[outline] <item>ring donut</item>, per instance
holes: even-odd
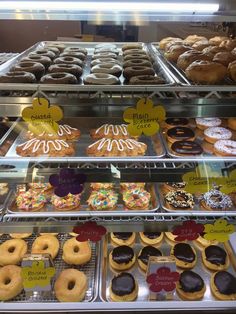
[[[1,266],[8,265],[15,265],[21,262],[21,261],[23,257],[27,252],[27,244],[24,240],[20,239],[12,239],[4,242],[0,245],[0,264]]]
[[[31,73],[23,71],[18,71],[16,72],[9,72],[0,76],[0,83],[35,83],[36,81],[35,75]]]
[[[52,259],[53,259],[57,256],[59,249],[59,243],[58,239],[54,236],[50,235],[44,235],[37,237],[33,243],[31,253],[34,254],[42,254],[47,253],[51,255]]]
[[[44,56],[49,57],[52,61],[56,56],[54,52],[47,49],[40,49],[38,50],[37,50],[29,54],[29,56]]]
[[[115,85],[120,84],[120,83],[119,79],[115,76],[110,74],[102,73],[94,73],[87,75],[84,79],[84,84],[95,85]]]
[[[123,68],[135,66],[143,66],[152,67],[152,65],[150,61],[141,59],[132,59],[125,61],[123,64]]]
[[[65,57],[60,57],[55,59],[54,62],[54,64],[75,64],[81,66],[79,67],[83,67],[83,61],[77,58],[70,56],[63,56]]]
[[[148,75],[137,75],[139,76],[134,76],[130,78],[129,84],[134,85],[154,85],[165,84],[165,80],[158,76]]]
[[[147,60],[149,61],[151,59],[147,56],[149,55],[138,53],[132,53],[134,54],[129,54],[124,56],[124,61],[126,61],[134,59],[138,59]]]
[[[122,67],[116,64],[112,63],[101,63],[96,65],[91,68],[91,73],[105,73],[113,75],[119,77],[121,75],[122,71]]]
[[[80,52],[70,52],[66,51],[64,52],[59,56],[62,57],[68,57],[68,56],[76,58],[82,60],[80,61],[84,61],[86,57],[86,55],[84,53]]]
[[[128,67],[124,69],[123,73],[124,77],[128,80],[130,80],[131,77],[141,75],[153,75],[154,77],[155,73],[154,70],[152,68],[145,66],[131,66],[133,67]]]
[[[65,242],[63,246],[63,255],[62,257],[65,262],[66,263],[70,265],[82,265],[90,261],[91,257],[91,248],[89,244],[89,242],[80,242],[76,240],[76,237],[73,237]]]
[[[77,78],[73,75],[69,73],[61,72],[56,72],[54,73],[50,73],[46,75],[45,75],[41,78],[40,82],[44,84],[76,84],[78,83]]]
[[[11,238],[16,239],[22,239],[30,237],[32,234],[33,233],[13,233],[9,234]]]
[[[6,301],[12,299],[18,295],[19,294],[20,294],[23,289],[23,280],[21,274],[21,267],[14,265],[9,265],[2,267],[0,270],[0,301]]]

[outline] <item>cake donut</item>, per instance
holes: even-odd
[[[31,55],[29,56],[28,54],[28,56],[22,59],[21,58],[21,62],[30,62],[28,61],[33,62],[31,61],[40,63],[45,67],[46,71],[51,64],[52,64],[52,60],[49,57],[45,56],[35,55]]]
[[[133,183],[120,183],[120,186],[122,191],[129,190],[141,189],[145,189],[145,183],[143,182],[135,182]]]
[[[174,257],[176,261],[176,265],[181,268],[188,269],[189,269],[193,268],[196,264],[197,260],[196,253],[193,247],[186,243],[176,243],[171,249],[171,253],[169,254]]]
[[[29,57],[34,56],[44,56],[48,57],[52,60],[56,57],[55,53],[53,51],[46,49],[39,49],[37,50],[36,50],[32,52],[28,55]]]
[[[74,195],[70,193],[69,194],[63,197],[60,197],[54,194],[51,199],[51,202],[54,207],[57,211],[68,211],[72,210],[79,209],[80,205],[80,201],[81,195],[79,194]]]
[[[64,52],[68,52],[72,53],[70,52],[83,53],[85,55],[89,54],[88,53],[87,49],[86,48],[78,47],[68,47],[64,49]]]
[[[31,253],[34,254],[46,254],[46,253],[50,254],[52,259],[55,259],[58,253],[59,249],[59,242],[57,238],[55,236],[51,235],[43,235],[36,238],[32,245]]]
[[[92,192],[88,200],[87,201],[88,204],[92,210],[99,210],[97,211],[106,210],[114,210],[116,207],[118,199],[118,194],[112,190],[108,190],[102,189],[104,190],[95,191],[97,190],[93,191]]]
[[[155,75],[155,71],[151,67],[147,66],[129,66],[131,67],[126,67],[123,71],[123,76],[128,80],[132,79],[130,78],[132,77],[142,75],[150,75],[154,76]]]
[[[62,53],[61,52],[60,57],[72,57],[82,60],[80,61],[84,61],[86,59],[86,55],[84,53],[80,52],[74,52],[66,51]]]
[[[123,64],[123,68],[125,69],[126,67],[139,66],[143,66],[152,67],[152,65],[150,61],[143,59],[129,59],[131,60],[126,60]]]
[[[165,121],[164,127],[168,129],[171,128],[178,126],[182,126],[185,127],[189,124],[189,120],[186,118],[167,118]]]
[[[161,251],[154,247],[154,246],[149,245],[144,247],[139,251],[138,258],[137,257],[139,267],[144,271],[146,272],[148,267],[148,264],[150,256],[158,257],[163,255],[162,254]]]
[[[20,294],[23,289],[23,281],[21,273],[21,267],[14,265],[6,265],[8,266],[1,267],[0,270],[0,301],[5,301],[10,300],[14,298],[18,295]]]
[[[135,189],[133,190],[125,190],[122,195],[122,198],[126,208],[130,209],[131,210],[145,210],[149,209],[150,201],[151,197],[150,193],[143,189]]]
[[[211,283],[210,285],[212,294],[213,294],[216,299],[225,301],[226,300],[230,301],[231,299],[232,301],[236,300],[236,278],[230,273],[226,271],[219,271],[215,273],[214,273],[211,278]]]
[[[0,83],[26,83],[31,84],[36,82],[36,79],[34,74],[28,72],[22,71],[15,71],[13,72],[9,72],[5,74],[1,75],[0,76]]]
[[[135,240],[135,233],[133,232],[115,232],[111,233],[111,241],[114,245],[119,246],[125,245],[130,246],[132,246],[134,244]]]
[[[98,65],[98,64],[109,63],[120,65],[121,65],[120,61],[116,60],[118,59],[108,58],[99,58],[101,59],[96,59],[91,61],[91,67]]]
[[[113,75],[117,77],[119,77],[121,75],[122,71],[122,67],[120,65],[112,63],[101,63],[96,65],[91,68],[91,73],[104,73]]]
[[[120,140],[103,138],[99,140],[92,144],[87,147],[87,155],[90,156],[104,157],[115,156],[144,156],[147,148],[147,146],[144,142],[139,142],[133,139],[125,139],[127,140],[119,139]]]
[[[205,248],[202,252],[202,259],[203,263],[207,269],[214,271],[225,270],[229,267],[230,264],[228,255],[224,249],[219,246],[215,245],[210,245],[206,247]]]
[[[78,82],[76,76],[73,75],[69,73],[63,72],[57,72],[53,73],[50,73],[45,75],[41,78],[40,82],[44,84],[77,84]]]
[[[195,135],[193,130],[189,128],[180,126],[176,126],[178,127],[174,127],[167,130],[166,134],[167,140],[171,143],[173,143],[177,141],[187,140],[192,141],[195,139]]]
[[[60,55],[60,51],[57,47],[53,46],[47,46],[47,48],[46,46],[47,50],[52,51],[55,55],[56,57]]]
[[[139,232],[139,235],[142,242],[143,243],[146,245],[157,245],[161,243],[164,237],[164,233],[162,232]]]
[[[119,55],[119,50],[117,48],[107,47],[102,47],[100,48],[95,48],[94,53],[94,54],[105,53],[116,53],[114,54]]]
[[[72,144],[60,139],[52,140],[42,140],[37,138],[33,138],[17,146],[16,149],[17,154],[24,157],[35,157],[43,155],[46,155],[52,157],[61,157],[74,155],[75,151]]]
[[[61,43],[55,42],[48,42],[50,43],[46,43],[45,48],[49,49],[52,48],[54,48],[52,49],[56,48],[58,49],[60,53],[64,51],[65,47],[65,45]]]
[[[138,42],[136,43],[129,43],[125,44],[122,46],[122,50],[123,52],[127,50],[136,49],[141,49],[143,48],[143,44],[142,43],[138,43]]]
[[[124,56],[123,58],[125,62],[130,60],[134,60],[135,58],[135,60],[140,59],[150,61],[150,60],[149,56],[145,53],[142,53],[141,49],[139,52],[125,55]]]
[[[215,155],[220,156],[236,156],[236,141],[232,140],[218,140],[214,145],[214,151]]]
[[[110,297],[112,301],[123,302],[129,302],[133,301],[137,298],[138,292],[138,285],[132,274],[126,272],[122,272],[114,277],[113,278],[111,282],[110,289]]]
[[[197,156],[202,154],[203,153],[203,149],[200,144],[199,144],[195,141],[183,140],[181,141],[177,141],[172,144],[171,145],[170,150],[171,148],[171,151],[179,156]]]
[[[90,132],[90,136],[94,139],[110,138],[111,139],[127,139],[131,137],[128,132],[127,129],[127,125],[125,124],[116,125],[112,124],[104,124],[99,127],[100,128],[94,129],[93,128]]]
[[[55,282],[54,288],[55,292],[55,295],[58,301],[63,302],[78,302],[82,301],[85,297],[88,285],[87,281],[87,277],[83,272],[76,269],[70,268],[72,269],[64,269],[59,275]]]
[[[136,48],[134,49],[130,49],[123,51],[123,57],[127,56],[128,55],[137,54],[144,55],[144,56],[148,54],[142,49],[140,48]]]
[[[227,195],[223,193],[217,189],[212,189],[204,194],[203,193],[202,199],[200,202],[200,204],[203,209],[210,210],[229,210],[233,205],[231,198]]]
[[[115,247],[110,253],[109,256],[109,260],[110,266],[114,269],[118,271],[126,270],[130,268],[134,265],[136,258],[134,252],[132,248],[126,245],[122,245],[122,246]]]
[[[204,130],[208,128],[215,127],[216,127],[220,126],[222,122],[221,119],[217,118],[196,118],[195,121],[196,121],[196,125],[199,129]]]
[[[83,70],[79,65],[73,64],[54,64],[50,66],[48,70],[48,73],[68,73],[74,75],[77,79],[78,81],[81,76],[83,72]]]
[[[204,139],[208,142],[212,144],[219,140],[227,140],[231,139],[232,135],[232,132],[229,130],[225,128],[221,127],[211,127],[209,128],[204,130]]]
[[[22,239],[30,237],[32,234],[33,233],[10,233],[9,236],[14,239]]]
[[[183,190],[175,190],[167,193],[164,197],[166,207],[172,210],[189,210],[193,209],[195,203],[194,200],[193,195]]]
[[[201,276],[195,272],[194,272],[190,270],[184,270],[180,275],[179,281],[178,281],[176,285],[176,289],[177,293],[182,300],[194,301],[202,299],[206,290],[206,287],[204,282]]]
[[[95,85],[115,85],[120,84],[120,83],[119,79],[115,76],[110,74],[104,73],[94,73],[87,75],[84,79],[84,84]]]
[[[21,62],[19,63],[10,70],[13,72],[21,72],[23,71],[28,72],[34,74],[36,79],[39,80],[44,75],[45,71],[45,67],[41,63],[29,61],[28,62],[24,61],[26,62]]]
[[[114,184],[112,183],[91,183],[90,185],[91,189],[96,191],[103,190],[112,190],[114,188]]]
[[[132,85],[154,85],[165,84],[165,80],[159,76],[147,75],[136,75],[138,76],[134,76],[129,80],[129,84]]]
[[[4,242],[0,245],[0,264],[1,266],[8,265],[14,265],[18,264],[22,261],[23,257],[27,252],[27,243],[22,239],[11,239]]]
[[[45,195],[37,191],[31,189],[27,191],[19,193],[16,198],[16,205],[19,211],[30,212],[40,211],[45,205],[47,201]]]
[[[70,56],[65,56],[63,57],[59,57],[54,60],[54,64],[74,64],[80,66],[82,69],[83,65],[83,61],[77,58]]]
[[[89,262],[91,258],[91,249],[90,245],[88,241],[82,242],[76,241],[76,237],[72,237],[72,238],[66,241],[63,246],[63,253],[62,257],[65,262],[66,263],[70,265],[83,265]]]

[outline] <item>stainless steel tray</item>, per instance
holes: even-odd
[[[159,133],[151,137],[141,136],[139,140],[147,144],[147,150],[145,156],[133,157],[94,157],[88,157],[86,153],[86,148],[91,144],[95,142],[90,136],[89,133],[90,129],[93,129],[105,123],[115,123],[117,124],[122,123],[120,119],[102,118],[73,118],[69,119],[64,119],[61,124],[65,123],[75,127],[79,128],[81,132],[81,136],[79,140],[74,142],[76,151],[75,156],[67,157],[59,157],[61,160],[76,161],[84,161],[86,158],[86,162],[109,162],[142,161],[154,161],[158,158],[165,156],[165,151],[163,147],[161,137]],[[14,158],[19,159],[26,158],[19,156],[16,152],[16,146],[28,140],[24,137],[26,125],[23,123],[19,129],[21,130],[19,135],[16,139],[6,155],[7,158]],[[29,157],[30,161],[34,161],[52,160],[59,159],[56,157],[40,156],[42,157]]]
[[[83,73],[80,80],[78,84],[72,85],[68,84],[41,84],[40,82],[32,84],[10,84],[0,83],[0,88],[8,85],[17,87],[17,85],[26,87],[28,86],[32,88],[40,85],[41,87],[46,86],[53,91],[58,90],[63,90],[67,89],[69,85],[69,89],[76,90],[76,85],[85,86],[89,87],[83,83],[83,79],[89,74],[91,69],[90,65],[96,44],[102,44],[98,42],[67,42],[55,41],[57,42],[49,41],[43,41],[37,43],[20,54],[16,57],[1,65],[0,66],[0,74],[6,73],[23,58],[27,56],[31,52],[37,49],[44,48],[48,44],[54,44],[52,43],[62,44],[66,47],[82,47],[87,49],[88,53],[87,57],[85,60],[85,64],[83,68]],[[172,86],[176,84],[173,78],[169,73],[163,66],[163,63],[154,62],[153,66],[156,73],[165,80],[165,84],[153,85],[154,86]],[[127,44],[127,42],[114,42],[118,49],[119,53],[118,60],[122,62],[122,51],[121,49],[124,44]],[[119,79],[120,79],[121,86],[127,86],[122,74]],[[149,49],[147,49],[147,45],[143,43],[143,49],[150,55]],[[129,86],[134,86],[132,85],[127,85]],[[144,87],[148,87],[148,85]]]
[[[221,216],[219,217],[226,216],[230,216],[231,214],[236,212],[236,209],[234,205],[231,209],[232,210],[212,210],[208,211],[205,209],[201,208],[199,196],[195,195],[193,195],[194,197],[195,204],[192,210],[180,210],[176,209],[176,210],[167,208],[166,206],[164,196],[166,194],[162,193],[162,184],[159,184],[158,190],[160,203],[160,207],[165,211],[173,213],[177,213],[181,216],[182,215],[190,214],[193,215],[197,215],[202,214],[202,216]]]
[[[215,87],[218,85],[220,86],[225,85],[231,86],[232,85],[236,85],[236,83],[227,76],[221,83],[222,84],[207,85],[198,84],[189,80],[186,76],[183,70],[182,70],[178,67],[176,63],[167,60],[164,56],[164,52],[159,47],[158,43],[154,44],[153,42],[151,45],[151,51],[152,51],[163,60],[163,61],[172,74],[172,75],[176,82],[177,82],[182,86],[203,86],[207,87],[208,86],[209,88],[213,86]]]
[[[108,258],[111,251],[113,247],[110,241],[110,236],[105,239],[103,243],[103,248],[101,252],[101,262],[100,285],[99,290],[100,294],[100,298],[105,302],[111,302],[109,294],[109,289],[112,278],[118,273],[110,267]],[[204,267],[201,260],[201,254],[202,248],[194,243],[193,242],[189,242],[194,248],[196,252],[197,260],[197,264],[192,270],[201,276],[205,283],[206,287],[206,291],[204,297],[201,301],[197,301],[197,303],[216,301],[212,295],[210,289],[210,284],[211,272]],[[138,297],[134,302],[144,302],[148,301],[148,303],[153,302],[157,302],[155,301],[149,301],[149,293],[148,286],[146,282],[146,276],[144,272],[139,268],[137,260],[135,264],[130,270],[126,270],[134,276],[138,283],[139,287]],[[163,256],[170,256],[171,246],[164,238],[160,246],[155,246],[162,252]],[[140,241],[139,235],[136,233],[136,241],[133,247],[136,257],[143,246]],[[175,301],[180,301],[185,302],[180,299],[176,292],[174,295],[173,301],[163,301],[167,309],[169,304]],[[227,270],[235,275],[236,275],[234,269],[232,265]],[[230,259],[234,259],[235,257],[228,254]],[[177,271],[181,271],[181,269],[177,267]],[[229,250],[222,245],[227,251]],[[157,301],[158,305],[161,303]]]
[[[17,303],[26,302],[32,303],[51,302],[58,302],[55,296],[54,289],[54,284],[56,279],[61,271],[68,268],[74,268],[83,271],[86,275],[88,279],[88,288],[85,295],[85,299],[82,301],[83,303],[92,302],[97,298],[98,292],[98,274],[99,250],[98,245],[94,244],[95,243],[90,243],[92,251],[92,256],[90,262],[82,266],[68,265],[63,261],[62,256],[63,251],[62,248],[65,241],[71,238],[71,236],[64,234],[59,234],[57,237],[59,241],[60,245],[59,252],[57,256],[54,260],[54,264],[56,271],[55,277],[52,282],[52,290],[50,294],[45,294],[38,292],[34,292],[33,297],[28,297],[24,291],[16,297],[8,302],[19,302]],[[37,235],[34,234],[27,239],[23,239],[28,243],[28,253],[30,253],[31,247],[34,240],[36,239]],[[0,243],[5,241],[11,239],[9,235],[4,235],[0,237]]]
[[[90,184],[85,184],[84,190],[83,190],[81,198],[81,204],[79,208],[74,210],[68,211],[57,211],[50,202],[50,198],[53,193],[48,195],[48,201],[45,206],[41,211],[37,212],[24,212],[18,210],[15,202],[16,196],[16,192],[13,192],[8,202],[7,207],[7,214],[17,214],[17,217],[21,216],[22,217],[52,217],[63,216],[72,217],[73,215],[80,216],[84,215],[85,216],[91,216],[92,214],[95,216],[104,216],[104,213],[107,213],[108,215],[119,214],[127,214],[138,215],[145,212],[148,213],[157,211],[159,207],[159,201],[157,197],[157,184],[147,184],[146,190],[150,192],[151,196],[150,206],[148,210],[130,210],[126,209],[124,204],[122,200],[122,196],[119,186],[114,189],[119,195],[117,206],[115,210],[110,210],[99,211],[91,210],[86,201],[89,197],[91,192]]]
[[[1,195],[0,193],[0,213],[5,209],[7,208],[7,204],[12,193],[12,191],[9,185],[8,186],[8,191],[5,193]]]

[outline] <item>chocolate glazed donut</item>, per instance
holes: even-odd
[[[21,71],[17,71],[19,72],[9,72],[5,74],[0,76],[0,83],[34,83],[36,82],[36,78],[35,78],[34,74],[27,72]]]
[[[135,66],[143,66],[152,67],[152,65],[150,61],[141,59],[130,59],[132,60],[128,60],[123,63],[123,68],[125,68]]]
[[[172,143],[176,141],[190,140],[194,140],[195,136],[194,132],[189,128],[180,126],[175,127],[171,128],[167,131],[167,139]]]
[[[178,259],[184,262],[191,263],[196,259],[196,257],[190,245],[186,243],[176,243],[174,247],[174,256]]]
[[[130,85],[156,85],[163,84],[166,82],[162,78],[158,76],[148,75],[137,75],[139,76],[135,76],[131,77],[130,81],[129,82]]]
[[[51,65],[48,70],[49,73],[55,73],[62,72],[69,73],[73,75],[78,79],[80,78],[83,72],[82,68],[80,66],[73,64],[53,64],[55,65]]]
[[[191,141],[177,141],[171,145],[171,150],[179,155],[200,155],[203,153],[203,149],[202,148],[197,142]]]
[[[83,67],[83,61],[77,58],[69,56],[64,56],[66,57],[61,57],[57,58],[54,60],[54,64],[75,64],[81,66],[79,67]]]
[[[11,69],[11,72],[22,71],[28,72],[34,74],[37,80],[41,80],[39,79],[44,75],[45,71],[45,67],[40,63],[36,62],[31,62],[23,61],[18,64]]]
[[[45,69],[47,69],[50,65],[52,62],[52,61],[49,57],[45,56],[35,55],[29,55],[31,56],[27,56],[27,57],[22,59],[21,61],[25,61],[30,62],[28,61],[38,62],[44,65]]]
[[[69,73],[65,73],[60,72],[56,73],[51,73],[46,75],[42,77],[40,82],[44,84],[76,84],[77,82],[77,80],[75,76]]]
[[[131,77],[141,75],[155,75],[154,69],[149,67],[143,66],[134,66],[132,67],[128,67],[124,69],[123,73],[124,77],[128,80],[130,80]]]
[[[180,274],[180,278],[179,280],[181,288],[184,292],[188,292],[193,293],[199,291],[201,291],[204,287],[204,282],[202,278],[196,273],[190,270],[185,270]]]
[[[128,295],[135,291],[135,282],[134,278],[131,274],[123,272],[123,273],[120,274],[112,279],[111,285],[111,289],[114,294],[119,296],[123,296]]]

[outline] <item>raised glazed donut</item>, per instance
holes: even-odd
[[[91,68],[91,73],[104,73],[113,75],[119,77],[121,75],[122,71],[122,67],[120,65],[112,63],[101,63],[96,65]]]
[[[215,55],[213,59],[213,62],[217,62],[227,67],[229,64],[230,63],[236,60],[236,55],[235,55],[228,51],[224,52],[220,52]]]
[[[130,59],[132,60],[128,60],[123,63],[123,68],[135,66],[145,66],[152,67],[152,65],[150,61],[141,59]]]
[[[213,58],[216,53],[221,52],[227,51],[226,48],[217,46],[210,46],[205,48],[201,51],[205,54],[210,54],[212,58]]]
[[[115,76],[110,74],[102,73],[94,73],[87,75],[84,79],[84,84],[95,85],[115,85],[120,84],[120,83],[119,79]]]
[[[236,46],[236,39],[227,39],[229,40],[225,40],[221,42],[220,47],[224,47],[225,48],[229,51],[232,51]]]
[[[28,56],[24,58],[21,60],[22,62],[25,61],[29,62],[30,61],[37,62],[43,64],[46,70],[49,67],[52,62],[52,60],[48,57],[47,56],[33,55],[29,56],[28,54]]]
[[[185,71],[185,73],[188,79],[196,83],[205,84],[213,84],[220,83],[225,77],[227,73],[227,71],[226,67],[221,64],[215,62],[205,61],[195,61],[187,67]]]
[[[187,36],[184,40],[185,43],[191,45],[191,46],[196,42],[201,41],[205,40],[203,41],[207,41],[207,38],[203,36],[194,35],[191,35]]]
[[[231,62],[228,66],[228,71],[230,78],[234,81],[236,81],[236,61]]]
[[[75,64],[81,66],[79,67],[83,67],[83,61],[77,58],[69,56],[64,56],[66,57],[60,57],[55,59],[54,62],[56,64]]]
[[[27,252],[27,244],[24,240],[20,239],[12,239],[4,242],[0,245],[0,264],[1,266],[8,265],[15,265],[21,262],[21,261],[23,257]]]
[[[185,52],[179,56],[177,62],[177,66],[184,71],[191,63],[197,60],[202,60],[211,61],[212,59],[211,55],[202,53],[202,52],[194,50],[190,50]]]
[[[40,254],[47,253],[51,255],[52,259],[53,259],[57,256],[59,249],[59,243],[58,239],[54,236],[50,235],[44,235],[37,237],[33,243],[31,253],[34,254]]]
[[[72,64],[53,64],[55,65],[51,65],[48,70],[49,73],[69,73],[73,75],[78,79],[80,78],[83,72],[82,68],[78,65]]]
[[[65,262],[66,263],[70,265],[81,265],[85,264],[90,261],[91,257],[91,248],[89,242],[80,242],[76,240],[76,237],[73,237],[65,242],[63,246],[63,255],[62,257]]]
[[[201,51],[207,47],[211,46],[211,45],[208,41],[202,40],[203,41],[198,41],[193,44],[192,47],[193,49],[197,49],[195,50]]]
[[[19,72],[9,72],[5,74],[0,76],[0,83],[35,83],[36,81],[35,75],[31,73],[22,71],[17,71]]]
[[[76,269],[71,268],[73,269],[66,269],[61,272],[56,280],[54,287],[56,298],[61,302],[79,302],[83,300],[85,296],[87,288],[87,279],[86,275],[82,272]]]
[[[173,41],[182,41],[182,39],[180,38],[170,37],[166,37],[168,38],[163,38],[159,43],[159,48],[163,50],[165,50],[166,45],[170,42]]]
[[[46,75],[45,75],[41,78],[40,82],[44,84],[75,84],[78,82],[75,76],[69,73],[57,72],[55,73],[50,73]]]
[[[155,75],[154,69],[146,66],[131,66],[133,67],[128,67],[124,69],[123,73],[124,77],[128,80],[130,80],[131,77],[141,75]]]
[[[171,61],[176,63],[180,55],[189,50],[192,50],[192,47],[185,45],[174,45],[170,47],[168,51],[164,52],[166,53],[164,54],[167,60]]]
[[[158,76],[148,75],[137,75],[139,76],[134,76],[129,80],[129,84],[134,85],[154,85],[165,84],[165,80]]]
[[[44,75],[45,71],[45,67],[40,63],[36,62],[21,62],[15,66],[11,69],[11,72],[22,72],[20,71],[28,72],[34,74],[37,80],[41,80],[39,79]]]
[[[5,301],[10,300],[14,298],[19,294],[20,294],[23,289],[23,281],[21,273],[21,267],[13,265],[9,265],[1,268],[0,269],[0,301]]]
[[[216,36],[214,37],[213,37],[209,39],[209,43],[212,45],[218,46],[220,45],[222,41],[228,40],[229,39],[225,36]]]

